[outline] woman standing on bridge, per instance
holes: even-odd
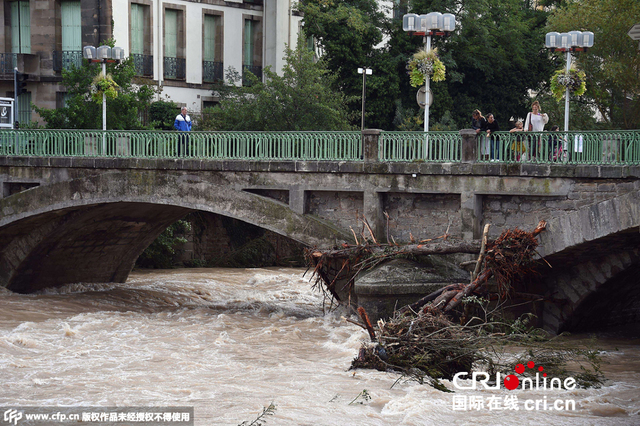
[[[550,120],[546,113],[541,113],[540,105],[538,101],[534,101],[532,105],[532,111],[527,114],[527,116],[524,127],[525,131],[542,132],[546,123]],[[538,150],[542,150],[544,148],[540,144],[540,137],[534,137],[529,139],[531,141],[530,150],[531,159],[533,159],[537,156]]]

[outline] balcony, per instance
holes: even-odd
[[[203,61],[203,81],[206,82],[211,83],[223,80],[223,62]]]
[[[185,80],[186,72],[186,61],[184,58],[164,57],[164,78],[169,79],[181,80]]]
[[[243,67],[242,84],[246,86],[251,84],[248,78],[247,77],[247,72],[251,72],[253,74],[257,77],[259,81],[262,81],[262,68],[261,66],[249,65],[243,65]]]
[[[61,72],[61,70],[69,70],[73,67],[80,68],[82,65],[82,51],[53,51],[53,68],[55,72]]]
[[[17,65],[17,54],[11,53],[0,53],[0,79],[13,79],[14,77],[13,72],[14,74],[14,69]]]
[[[136,72],[136,76],[153,77],[153,55],[135,54],[131,54]],[[165,64],[167,59],[165,58]]]

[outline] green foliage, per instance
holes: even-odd
[[[98,74],[94,79],[91,86],[91,95],[93,100],[97,103],[101,103],[103,99],[103,93],[107,99],[113,99],[117,98],[119,86],[113,79],[113,77],[108,73],[105,77],[103,74]]]
[[[437,49],[433,49],[428,52],[421,50],[414,54],[411,60],[408,62],[407,67],[410,76],[411,86],[415,87],[419,87],[425,84],[425,79],[428,77],[435,82],[444,81],[446,69],[443,63],[439,59],[437,55]]]
[[[337,75],[332,88],[345,94],[352,124],[359,125],[361,116],[363,77],[356,72],[359,67],[367,67],[373,69],[373,74],[366,77],[366,127],[392,130],[395,111],[395,100],[401,98],[400,86],[407,57],[390,51],[386,48],[375,48],[383,41],[384,31],[390,27],[390,23],[381,12],[375,0],[306,0],[299,3],[299,8],[304,14],[303,22],[305,35],[313,38],[325,61],[329,70]]]
[[[73,67],[69,70],[62,70],[62,83],[68,92],[64,108],[49,109],[33,106],[36,111],[46,123],[46,128],[57,129],[102,129],[102,93],[99,94],[99,101],[93,102],[91,96],[99,90],[105,90],[114,97],[107,97],[107,129],[124,130],[144,129],[139,113],[147,108],[151,101],[154,94],[153,88],[145,85],[133,85],[132,81],[135,75],[135,68],[131,57],[118,64],[106,64],[107,76],[111,76],[110,80],[100,78],[101,64],[91,64],[83,59],[82,67]],[[113,46],[113,39],[106,43]],[[117,97],[113,91],[118,87]],[[94,79],[97,84],[101,89],[94,85]]]
[[[573,54],[574,59],[587,76],[587,92],[582,98],[601,114],[608,128],[634,129],[640,127],[640,56],[638,52],[638,42],[631,39],[627,33],[632,26],[640,22],[640,3],[636,0],[582,0],[566,2],[553,11],[546,30],[564,32],[575,30],[590,31],[594,33],[594,46],[586,52]],[[557,62],[565,63],[564,55],[557,53]]]
[[[594,116],[596,111],[594,107],[586,98],[586,96],[571,98],[570,105],[570,128],[584,130],[603,130],[602,123],[597,123]],[[544,91],[539,93],[536,98],[543,108],[543,112],[547,113],[549,117],[549,121],[545,128],[549,129],[554,125],[558,125],[562,130],[564,121],[565,105],[564,99],[556,100],[551,91]]]
[[[586,77],[585,73],[574,68],[570,68],[568,74],[565,69],[559,69],[552,76],[550,84],[550,90],[557,101],[563,98],[566,92],[568,86],[570,95],[580,96],[584,94],[586,90]]]
[[[150,126],[155,129],[164,130],[174,130],[173,126],[175,118],[179,111],[178,107],[174,102],[159,100],[151,103],[148,110],[149,114]]]
[[[220,97],[220,103],[213,108],[205,109],[199,130],[287,131],[322,130],[350,130],[344,96],[333,89],[335,76],[329,74],[322,61],[314,62],[313,53],[301,47],[301,42],[295,51],[287,49],[285,55],[286,63],[280,77],[268,67],[264,69],[265,83],[252,76],[250,86],[236,86],[240,76],[233,70],[227,73],[227,84],[217,86],[215,90]]]
[[[156,239],[139,257],[136,262],[136,266],[144,268],[160,268],[164,269],[173,267],[174,258],[176,254],[176,247],[187,242],[183,235],[187,232],[191,230],[191,226],[189,222],[183,220],[179,220],[165,229]]]

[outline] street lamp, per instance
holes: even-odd
[[[412,14],[405,14],[403,17],[403,30],[411,35],[418,35],[423,36],[423,41],[425,44],[425,50],[428,54],[431,50],[431,35],[438,35],[445,36],[454,31],[456,23],[454,15],[449,13],[430,12],[432,13],[422,15]],[[431,102],[430,77],[428,74],[425,78],[425,101],[424,124],[424,132],[429,132],[429,107]]]
[[[594,45],[594,34],[591,32],[572,31],[567,33],[550,32],[546,34],[545,41],[545,46],[552,51],[560,51],[566,53],[566,73],[570,73],[571,57],[571,51],[585,51]],[[569,99],[570,93],[568,85],[565,92],[565,105],[564,128],[565,132],[569,130]]]
[[[104,45],[97,48],[89,45],[83,47],[83,57],[92,62],[98,62],[102,64],[102,74],[106,79],[106,63],[108,62],[113,63],[122,61],[124,58],[124,49],[120,47],[116,47],[112,48]],[[103,91],[102,102],[103,130],[106,130],[106,95]],[[106,146],[103,146],[104,152],[106,152]]]
[[[358,68],[357,73],[362,74],[363,78],[362,99],[362,111],[361,126],[361,130],[364,130],[365,120],[365,110],[366,88],[366,75],[372,75],[372,69],[368,68]]]

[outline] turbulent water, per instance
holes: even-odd
[[[453,424],[494,425],[500,424],[609,425],[640,424],[640,338],[600,335],[596,343],[606,350],[604,371],[609,381],[601,389],[551,390],[462,390],[447,394],[412,381],[397,380],[396,374],[365,370],[347,371],[367,333],[340,318],[340,314],[323,314],[322,295],[312,289],[301,269],[191,269],[132,273],[126,284],[87,285],[77,284],[32,295],[18,295],[0,289],[0,406],[194,406],[195,425],[236,425],[254,420],[272,401],[276,407],[274,414],[265,418],[267,425],[430,425]],[[576,411],[524,410],[488,409],[488,396],[500,398],[516,394],[522,399],[575,400]],[[463,410],[459,404],[454,410],[454,396],[470,404]],[[485,406],[471,408],[471,399],[483,398]]]

